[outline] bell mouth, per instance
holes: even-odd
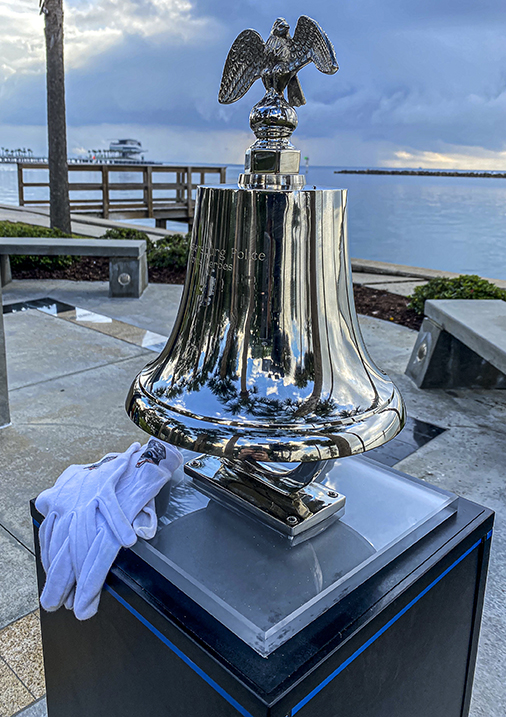
[[[144,390],[139,375],[131,387],[126,404],[127,413],[140,428],[160,439],[182,448],[221,457],[243,459],[253,456],[257,461],[276,462],[299,462],[328,460],[358,454],[382,445],[396,436],[405,424],[405,406],[399,391],[394,387],[390,400],[381,410],[372,411],[350,419],[322,422],[318,425],[305,422],[298,426],[293,424],[289,425],[269,424],[246,426],[242,424],[232,425],[230,421],[217,421],[177,411],[158,400]]]
[[[251,402],[246,400],[242,407],[242,411],[232,413],[229,408],[219,412],[223,415],[193,411],[191,407],[175,404],[157,395],[156,385],[152,384],[150,371],[140,372],[136,380],[139,389],[153,406],[159,407],[181,417],[181,420],[195,420],[207,425],[215,425],[241,431],[290,431],[295,434],[305,433],[309,430],[316,432],[332,430],[339,431],[345,428],[369,423],[374,415],[390,408],[397,390],[393,383],[389,380],[382,385],[378,382],[370,407],[362,410],[358,407],[342,406],[332,397],[314,402],[310,408],[311,398],[299,398],[296,404],[291,396],[287,400],[288,406],[275,405],[277,415],[274,414],[274,407],[268,404],[265,410],[260,410],[257,405],[266,398],[253,395],[253,405],[257,408],[252,408]]]

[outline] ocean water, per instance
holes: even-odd
[[[339,175],[322,168],[316,168],[307,175],[311,184],[348,188],[348,219],[350,255],[356,257],[464,273],[474,273],[488,277],[506,279],[506,179],[484,178],[389,175]]]
[[[354,257],[466,273],[474,273],[488,277],[506,279],[506,179],[486,178],[334,174],[334,167],[310,167],[307,176],[307,185],[348,188],[348,230],[350,255]],[[16,168],[12,165],[0,165],[0,203],[18,204]],[[227,182],[235,183],[241,167],[230,166],[227,175]],[[186,228],[179,223],[170,222],[168,228],[181,231]],[[139,220],[138,224],[154,224],[149,220]]]

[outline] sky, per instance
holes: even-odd
[[[242,163],[245,150],[254,139],[248,124],[249,111],[263,95],[263,86],[258,80],[243,99],[232,105],[218,105],[217,97],[224,61],[234,39],[244,28],[253,27],[266,39],[277,16],[284,16],[294,30],[299,15],[308,14],[318,21],[333,43],[340,68],[336,75],[323,75],[311,64],[298,74],[308,103],[298,109],[299,126],[291,139],[313,165],[499,169],[506,168],[506,9],[502,0],[289,0],[65,0],[65,52],[68,146],[70,155],[107,147],[111,140],[126,136],[141,140],[149,159],[180,163]],[[36,0],[0,0],[0,145],[8,148],[29,147],[37,154],[46,154],[45,59],[43,23]]]

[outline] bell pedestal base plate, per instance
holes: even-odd
[[[409,478],[403,476],[406,504],[378,500],[372,477],[367,481],[367,471],[357,471],[354,491],[351,480],[331,478],[334,483],[348,482],[346,515],[333,528],[290,548],[287,538],[204,497],[182,473],[180,484],[169,486],[159,500],[160,524],[157,548],[140,540],[135,550],[122,550],[108,577],[96,617],[80,623],[69,610],[41,614],[49,717],[135,717],[139,715],[208,717],[408,717],[464,717],[468,715],[483,601],[493,519],[493,512],[461,498],[454,500],[450,517],[385,557],[377,547],[389,540],[389,531],[410,521],[417,500],[409,501]],[[280,645],[261,654],[245,638],[264,617],[266,632],[282,620]],[[326,590],[339,596],[324,612],[313,611],[312,617],[294,633],[289,629],[304,605]],[[337,593],[327,582],[339,563],[345,572],[345,588]],[[42,519],[32,504],[39,584],[44,581],[38,550],[38,524]],[[356,502],[362,486],[373,493],[363,512]],[[387,484],[389,475],[396,481],[400,474],[377,467],[380,483]],[[353,561],[370,565],[353,582]],[[223,614],[235,614],[236,626],[224,625]],[[390,523],[379,524],[387,509],[391,506]],[[412,485],[422,491],[434,489],[415,480]],[[339,535],[332,532],[346,521],[350,523]],[[195,591],[183,589],[184,579]],[[296,613],[287,621],[286,610]],[[334,556],[324,547],[328,540]]]
[[[203,455],[188,462],[185,467],[185,472],[192,477],[197,488],[210,497],[239,512],[246,511],[262,522],[281,532],[293,537],[320,529],[324,529],[327,520],[340,518],[345,512],[346,497],[314,480],[298,490],[289,491],[268,484],[249,475],[247,463],[244,470],[235,472],[227,469],[217,457]]]

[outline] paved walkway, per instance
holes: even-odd
[[[124,408],[125,395],[133,377],[153,356],[153,351],[170,331],[183,287],[151,284],[141,299],[109,299],[107,282],[15,281],[4,289],[5,305],[49,296],[79,309],[51,314],[35,309],[5,315],[12,426],[0,431],[0,460],[4,468],[0,494],[0,717],[42,717],[45,713],[31,522],[28,507],[29,500],[50,485],[71,462],[92,462],[111,450],[123,450],[134,440],[143,440],[144,434],[127,418]],[[372,357],[389,373],[404,394],[410,416],[449,429],[397,464],[398,468],[489,507],[498,512],[471,715],[475,717],[503,717],[506,713],[506,651],[503,638],[506,633],[504,592],[506,541],[506,498],[504,490],[504,456],[506,449],[506,392],[481,390],[421,391],[403,374],[417,334],[407,328],[368,317],[359,317],[364,337]],[[363,284],[375,281],[366,275]]]
[[[102,219],[73,213],[71,217],[72,233],[86,237],[102,237],[107,229],[120,228],[131,228],[143,231],[151,238],[156,239],[176,232],[170,230],[162,229],[141,225]],[[0,221],[22,222],[32,225],[50,227],[49,214],[49,208],[42,207],[30,208],[4,204],[0,204]],[[188,229],[186,225],[182,223],[180,233],[186,233]]]
[[[392,274],[381,274],[377,273],[353,271],[353,283],[407,297],[413,293],[414,289],[418,286],[424,285],[427,282],[421,279],[416,279],[412,277],[404,277]]]

